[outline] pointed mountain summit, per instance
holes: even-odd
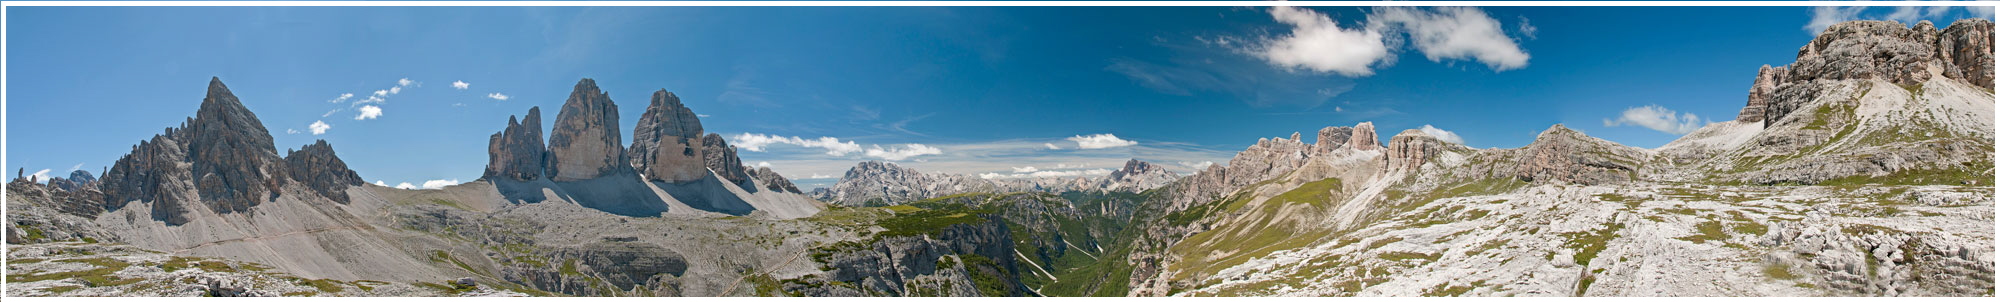
[[[542,137],[540,112],[538,107],[531,107],[525,117],[518,120],[510,115],[507,127],[489,137],[489,162],[482,177],[489,179],[501,178],[517,181],[529,181],[542,178],[547,165],[547,150]]]
[[[630,164],[644,175],[646,180],[674,183],[684,183],[699,180],[708,176],[708,149],[703,147],[703,130],[697,115],[683,105],[678,97],[671,92],[662,89],[653,93],[649,104],[634,130]]]
[[[548,140],[549,158],[547,165],[547,175],[555,181],[568,181],[590,179],[608,175],[627,173],[631,171],[625,148],[620,142],[621,138],[616,104],[605,93],[600,90],[592,79],[586,78],[578,82],[560,110]]]

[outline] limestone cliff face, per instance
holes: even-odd
[[[366,183],[340,159],[336,156],[331,146],[324,140],[318,140],[313,144],[307,145],[298,150],[289,150],[285,158],[290,178],[306,186],[314,192],[330,200],[343,204],[349,203],[350,199],[345,190],[349,187],[362,185]]]
[[[1603,184],[1636,180],[1639,164],[1648,159],[1643,150],[1587,136],[1558,124],[1541,133],[1535,141],[1522,150],[1522,160],[1513,176],[1525,181],[1588,184]]]
[[[625,148],[620,142],[621,137],[618,127],[617,106],[605,93],[599,90],[594,80],[586,78],[578,82],[558,114],[548,140],[549,156],[546,174],[554,181],[570,181],[592,179],[604,176],[631,172]]]
[[[1982,19],[1964,19],[1941,31],[1926,20],[1909,27],[1893,21],[1851,21],[1832,25],[1799,50],[1795,62],[1787,66],[1761,69],[1751,88],[1748,104],[1737,120],[1742,122],[1776,121],[1831,90],[1832,81],[1847,80],[1883,80],[1899,85],[1911,86],[1920,85],[1937,75],[1966,82],[1978,87],[1992,88],[1994,84],[1993,73],[1992,21]],[[1754,113],[1762,114],[1762,118],[1750,116]]]
[[[1449,144],[1429,134],[1417,129],[1410,129],[1393,136],[1385,152],[1385,159],[1388,164],[1384,165],[1384,170],[1388,172],[1403,171],[1417,171],[1419,167],[1431,160],[1446,148]]]
[[[712,170],[728,182],[744,186],[749,186],[751,177],[735,149],[719,134],[709,133],[701,138],[701,147],[706,169]]]
[[[710,150],[703,145],[703,130],[697,115],[683,105],[675,94],[662,89],[653,93],[651,100],[634,131],[633,137],[631,165],[642,173],[647,180],[680,183],[695,181],[708,176],[708,158],[722,156],[705,154]]]
[[[517,121],[514,116],[510,116],[507,127],[491,136],[489,140],[489,160],[483,178],[494,179],[506,179],[516,181],[529,181],[541,178],[547,166],[547,149],[543,142],[539,107],[532,107],[525,116]]]
[[[104,191],[107,195],[106,207],[111,210],[121,207],[128,201],[140,200],[153,203],[153,218],[172,224],[187,223],[189,210],[205,208],[218,213],[240,212],[276,197],[287,180],[284,160],[277,155],[270,135],[261,123],[230,91],[218,78],[212,78],[200,109],[179,128],[169,128],[163,133],[134,146],[132,152],[118,160],[104,177]]]
[[[1328,153],[1335,149],[1345,147],[1348,140],[1353,136],[1354,132],[1353,127],[1330,126],[1319,130],[1316,142],[1314,144],[1314,151],[1317,153]]]

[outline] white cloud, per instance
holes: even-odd
[[[361,100],[356,101],[349,106],[351,106],[375,103],[377,104],[386,102],[386,99],[379,96],[375,96],[371,95]]]
[[[1641,107],[1633,107],[1626,110],[1616,119],[1604,119],[1604,126],[1634,125],[1671,134],[1682,135],[1692,132],[1709,123],[1700,119],[1692,113],[1682,113],[1676,118],[1677,112],[1655,105],[1650,105]]]
[[[382,108],[372,105],[365,105],[358,110],[362,112],[353,118],[357,120],[375,119],[382,115]]]
[[[385,96],[389,94],[389,90],[378,90],[373,93],[374,96]]]
[[[403,182],[394,186],[395,188],[400,189],[410,190],[417,189],[418,187],[407,182]]]
[[[1188,161],[1182,161],[1178,164],[1192,168],[1195,170],[1202,170],[1214,164],[1212,161],[1190,162]]]
[[[465,90],[469,88],[469,83],[468,83],[461,81],[453,81],[455,82],[451,83],[452,87],[459,90]]]
[[[1036,167],[1030,166],[1025,167],[1013,167],[1012,169],[1014,173],[1029,173],[1039,171]]]
[[[407,78],[402,78],[397,81],[399,87],[402,86],[409,86],[414,83],[413,81]]]
[[[1051,150],[1061,150],[1062,148],[1058,146],[1051,143],[1044,143],[1043,145],[1047,148]]]
[[[1136,145],[1139,143],[1133,141],[1120,139],[1114,135],[1108,134],[1098,134],[1086,136],[1080,135],[1066,139],[1077,143],[1080,149],[1097,149],[1121,147]]]
[[[1391,56],[1381,33],[1360,28],[1343,28],[1325,15],[1309,9],[1297,7],[1273,7],[1270,13],[1275,20],[1292,26],[1290,34],[1264,41],[1245,50],[1274,65],[1289,69],[1304,69],[1320,73],[1334,73],[1351,77],[1372,76],[1372,67]]]
[[[37,171],[26,176],[32,181],[39,182],[45,181],[51,177],[48,174],[53,170],[49,169],[42,169]]]
[[[873,145],[864,153],[865,156],[878,158],[893,161],[898,161],[921,155],[933,155],[942,154],[941,149],[920,144],[904,144],[902,147],[892,146],[886,149]]]
[[[1009,174],[997,173],[982,173],[978,176],[985,179],[1031,178],[1051,178],[1068,177],[1095,176],[1111,174],[1112,170],[1099,168],[1101,169],[1076,170],[1050,171],[1039,171],[1023,173],[1019,172]]]
[[[491,93],[486,96],[490,98],[497,100],[503,100],[501,101],[507,100],[511,97],[501,93]]]
[[[1503,71],[1525,67],[1530,57],[1513,39],[1505,35],[1499,22],[1477,8],[1461,7],[1440,7],[1429,10],[1405,7],[1380,7],[1368,16],[1368,30],[1382,32],[1407,33],[1413,45],[1431,61],[1438,62],[1448,59],[1457,60],[1471,59],[1483,63],[1495,71]]]
[[[322,115],[322,117],[328,117],[340,111],[340,109],[336,108],[337,109],[330,110]]]
[[[773,144],[787,144],[813,148],[822,148],[827,150],[826,155],[843,156],[850,153],[862,152],[865,150],[858,144],[850,141],[844,142],[832,137],[823,137],[813,140],[806,140],[795,136],[791,137],[785,137],[763,134],[743,133],[730,138],[731,143],[739,148],[754,152],[764,152],[766,146]]]
[[[1840,7],[1822,6],[1820,7],[1815,7],[1812,13],[1812,19],[1802,28],[1810,34],[1816,35],[1831,25],[1847,21],[1859,19],[1859,14],[1867,7]]]
[[[388,89],[388,93],[393,95],[394,94],[399,94],[402,87],[398,86],[400,87],[392,87]]]
[[[1525,16],[1518,16],[1519,21],[1517,24],[1517,30],[1524,36],[1531,40],[1537,39],[1538,28],[1532,25]]]
[[[332,127],[328,124],[317,120],[308,126],[313,135],[320,135],[324,133]]]
[[[1976,17],[1990,20],[1995,18],[1995,7],[1987,6],[1974,6],[1966,8],[1972,13],[1971,14]]]
[[[344,93],[336,98],[328,101],[330,103],[341,103],[351,98],[355,95],[351,93]]]
[[[837,176],[830,175],[816,174],[812,174],[806,179],[829,179],[834,178]]]
[[[447,180],[443,179],[439,179],[435,180],[429,180],[424,182],[419,188],[426,189],[441,189],[445,187],[459,184],[461,182],[457,179],[451,179]]]
[[[1458,144],[1464,144],[1463,138],[1453,132],[1434,127],[1434,126],[1426,124],[1422,126],[1419,130],[1443,141]]]
[[[758,167],[771,167],[771,164],[767,162],[759,162],[755,165]]]
[[[375,185],[382,186],[387,186],[383,181],[379,180],[378,180],[374,182]]]
[[[297,134],[302,133],[296,129],[292,128],[289,128],[285,130],[287,134]]]

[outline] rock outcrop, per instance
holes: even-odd
[[[1994,86],[1993,74],[1992,21],[1983,19],[1964,19],[1956,22],[1941,32],[1928,21],[1921,21],[1909,28],[1893,21],[1853,21],[1832,25],[1799,50],[1795,62],[1787,66],[1761,69],[1751,89],[1747,106],[1738,117],[1738,121],[1749,122],[1778,120],[1829,90],[1830,81],[1878,79],[1905,86],[1918,86],[1938,75],[1990,89]],[[1762,113],[1760,119],[1752,113]]]
[[[1345,147],[1347,143],[1354,133],[1353,127],[1330,126],[1319,130],[1316,142],[1314,144],[1314,153],[1328,153],[1333,150]]]
[[[1740,111],[1737,121],[1747,123],[1761,122],[1765,119],[1764,110],[1775,92],[1778,83],[1784,82],[1783,77],[1786,71],[1784,66],[1774,68],[1768,65],[1763,65],[1760,69],[1749,92],[1747,105]]]
[[[1362,122],[1353,127],[1353,133],[1348,141],[1347,147],[1357,150],[1374,150],[1379,149],[1381,145],[1372,122]]]
[[[297,150],[288,150],[285,160],[289,177],[308,187],[314,192],[330,200],[346,205],[351,200],[345,189],[354,186],[364,185],[365,181],[347,166],[335,153],[331,146],[324,140],[318,140],[313,144],[307,145]]]
[[[706,169],[712,170],[726,181],[749,188],[751,178],[734,147],[728,144],[720,134],[710,133],[701,138],[701,154],[703,154]]]
[[[1995,87],[1994,68],[1995,63],[1993,46],[1994,28],[1993,21],[1981,18],[1959,20],[1945,28],[1938,39],[1938,49],[1942,61],[1947,63],[1942,74],[1950,78],[1964,80],[1976,86],[1992,89]]]
[[[108,210],[121,207],[128,201],[145,201],[153,204],[153,218],[175,224],[188,222],[186,215],[192,208],[206,208],[218,213],[240,212],[276,197],[287,180],[283,159],[277,155],[268,131],[254,115],[216,78],[212,78],[207,94],[195,117],[189,118],[178,128],[172,128],[133,147],[133,151],[117,161],[103,178]]]
[[[594,80],[586,78],[579,81],[558,114],[548,140],[549,156],[546,175],[557,181],[576,181],[632,172],[625,148],[620,142],[621,138],[616,104],[596,86]]]
[[[1093,188],[1082,188],[1088,190],[1137,192],[1161,186],[1180,178],[1181,176],[1162,167],[1154,164],[1136,159],[1130,159],[1119,169],[1113,171],[1108,175]]]
[[[699,180],[708,176],[709,158],[720,157],[707,155],[702,136],[703,130],[697,115],[683,105],[675,94],[662,89],[653,93],[649,104],[634,130],[633,137],[631,165],[642,173],[648,181],[660,181],[672,183],[683,183]],[[737,169],[740,177],[741,167]]]
[[[1386,172],[1405,171],[1415,171],[1440,153],[1450,144],[1418,129],[1410,129],[1393,136],[1385,151],[1385,159],[1388,163],[1382,167]]]
[[[1628,181],[1638,178],[1637,172],[1647,155],[1644,150],[1618,144],[1585,135],[1558,124],[1542,132],[1533,143],[1521,150],[1521,161],[1514,174],[1519,180],[1534,182],[1552,182],[1582,184],[1604,184]]]
[[[518,120],[510,115],[507,127],[489,138],[489,162],[482,177],[489,179],[506,179],[514,181],[529,181],[541,178],[547,166],[547,149],[543,141],[539,107],[531,107],[526,116]]]
[[[747,172],[748,176],[755,179],[758,183],[763,183],[766,189],[797,194],[802,193],[792,182],[767,167],[761,167]]]

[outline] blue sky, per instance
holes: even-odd
[[[475,180],[483,169],[488,136],[533,105],[546,109],[545,128],[578,78],[593,77],[620,106],[621,131],[628,135],[654,89],[672,90],[703,118],[705,129],[732,138],[746,163],[763,163],[808,187],[827,185],[858,160],[889,160],[924,170],[1012,177],[1097,174],[1136,157],[1188,172],[1205,162],[1219,163],[1259,138],[1301,133],[1309,142],[1318,128],[1374,121],[1382,138],[1427,125],[1456,134],[1472,147],[1518,148],[1556,122],[1627,145],[1654,148],[1705,122],[1734,119],[1758,66],[1787,64],[1820,23],[1846,19],[1949,20],[1992,13],[1955,9],[1497,7],[1469,9],[1273,8],[986,8],[874,7],[766,8],[82,8],[10,7],[7,15],[6,168],[62,175],[75,166],[96,173],[138,143],[194,114],[210,76],[220,77],[273,132],[280,152],[325,138],[364,179],[392,184]],[[1653,110],[1647,123],[1615,121],[1634,108],[1673,110],[1664,121]],[[379,116],[358,118],[370,105]],[[330,126],[315,135],[314,122]]]

